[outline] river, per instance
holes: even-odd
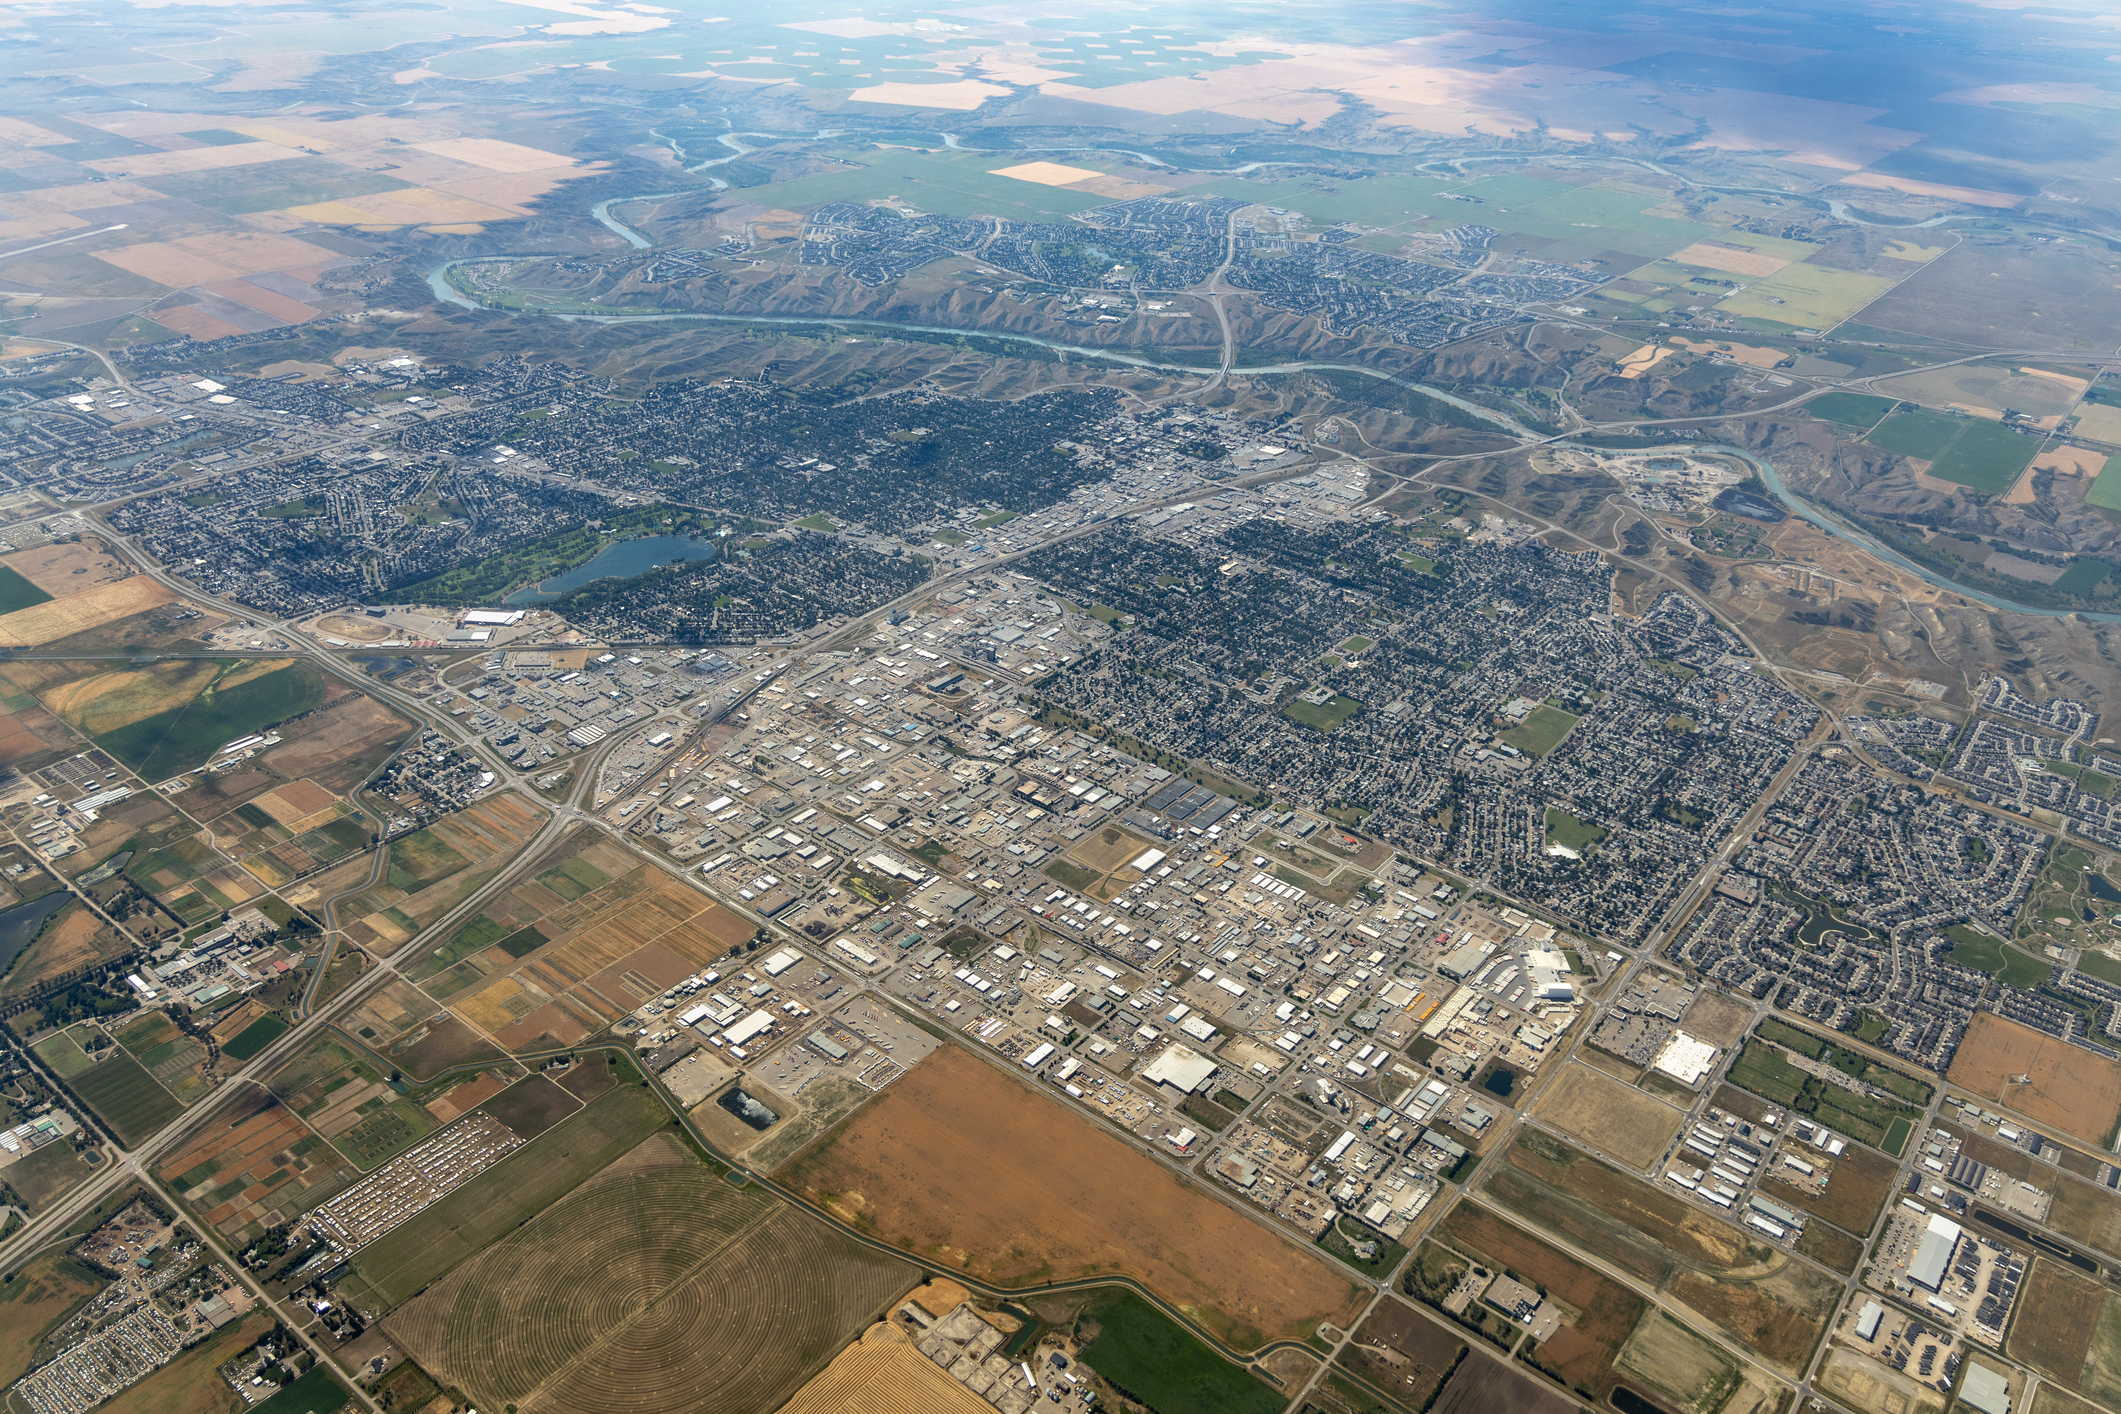
[[[509,596],[504,603],[513,606],[534,605],[558,598],[593,581],[608,578],[628,579],[667,564],[712,560],[718,549],[711,539],[667,535],[634,538],[615,542],[589,561],[575,569],[524,588]]]

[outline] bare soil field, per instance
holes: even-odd
[[[1613,1364],[1647,1309],[1647,1303],[1632,1291],[1499,1216],[1466,1202],[1452,1209],[1436,1235],[1495,1269],[1504,1269],[1542,1288],[1557,1302],[1580,1314],[1536,1350],[1535,1365],[1596,1402],[1613,1383]]]
[[[1815,1196],[1773,1176],[1762,1180],[1761,1189],[1775,1200],[1805,1210],[1850,1233],[1867,1236],[1889,1194],[1898,1169],[1894,1161],[1867,1148],[1851,1145],[1832,1162],[1825,1191]]]
[[[2070,1176],[2051,1177],[2043,1176],[2038,1184],[2053,1190],[2053,1202],[2048,1219],[2049,1226],[2102,1252],[2121,1256],[2121,1198],[2103,1186]]]
[[[101,540],[85,539],[79,542],[50,544],[25,549],[6,556],[5,565],[41,589],[57,598],[130,577],[134,572],[130,566],[110,554]]]
[[[2034,1121],[2103,1148],[2113,1135],[2121,1115],[2121,1065],[1988,1012],[1977,1012],[1947,1074],[1952,1082],[2013,1109]],[[2028,1075],[2028,1084],[2013,1083],[2011,1076]]]
[[[251,802],[281,824],[290,826],[331,806],[337,798],[332,793],[311,780],[302,777],[265,793]]]
[[[1943,1414],[1946,1397],[1909,1377],[1894,1371],[1854,1351],[1835,1349],[1823,1363],[1816,1381],[1817,1387],[1836,1397],[1849,1407],[1870,1414]]]
[[[176,596],[153,579],[141,575],[0,615],[0,646],[38,647],[120,620],[173,601]]]
[[[1684,1014],[1682,1025],[1689,1035],[1719,1047],[1727,1048],[1737,1043],[1754,1018],[1752,1010],[1733,999],[1713,991],[1702,990]]]
[[[444,1384],[461,1388],[482,1406],[516,1405],[526,1414],[765,1409],[778,1407],[811,1372],[918,1279],[913,1266],[853,1244],[824,1224],[754,1187],[736,1188],[666,1135],[655,1135],[389,1316],[384,1329]]]
[[[1685,1118],[1682,1112],[1603,1073],[1571,1064],[1542,1092],[1533,1109],[1534,1116],[1578,1138],[1594,1150],[1640,1171],[1660,1160]]]
[[[951,1045],[922,1062],[834,1136],[781,1172],[780,1179],[859,1229],[1003,1285],[1029,1285],[1045,1279],[1121,1272],[1139,1278],[1233,1346],[1252,1348],[1270,1339],[1303,1338],[1321,1321],[1344,1322],[1360,1309],[1362,1291],[1248,1219],[1191,1189],[1099,1128]],[[1072,1156],[1064,1166],[1043,1157],[1056,1152]]]
[[[1431,1414],[1576,1414],[1572,1402],[1547,1391],[1501,1361],[1475,1351],[1464,1360],[1431,1409]]]
[[[320,789],[330,793],[346,793],[372,774],[392,747],[412,730],[409,723],[372,698],[351,691],[341,699],[327,698],[326,705],[302,720],[286,742],[266,753],[263,760],[271,769],[291,778],[311,778]]]
[[[2073,1388],[2082,1388],[2082,1372],[2108,1296],[2101,1285],[2046,1257],[2036,1258],[2020,1298],[2020,1306],[2008,1338],[2008,1354],[2040,1372]]]
[[[1366,1319],[1339,1358],[1342,1364],[1411,1409],[1424,1409],[1464,1356],[1467,1346],[1449,1329],[1397,1299],[1386,1298]]]

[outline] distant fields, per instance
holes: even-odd
[[[1923,409],[1896,412],[1868,432],[1865,440],[1881,449],[1930,462],[1929,474],[1991,495],[2008,491],[2039,450],[2041,440],[2014,432],[2000,423],[1981,418],[1956,417]]]
[[[67,1082],[117,1133],[127,1148],[131,1148],[180,1115],[182,1106],[134,1058],[122,1052],[117,1052]]]
[[[95,742],[151,782],[161,780],[203,764],[223,745],[314,709],[323,701],[323,682],[319,670],[307,662],[299,662],[219,690],[210,687],[185,704],[96,736]]]
[[[862,202],[891,195],[925,212],[955,218],[994,214],[1025,222],[1040,222],[1109,204],[1112,198],[1012,179],[988,176],[988,170],[1021,162],[1021,154],[985,154],[954,156],[890,149],[841,153],[842,159],[857,165],[848,170],[744,189],[745,199],[773,207],[798,210],[833,201]],[[1084,240],[1094,241],[1095,232],[1084,227]]]

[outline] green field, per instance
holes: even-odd
[[[265,1401],[249,1406],[249,1414],[334,1414],[348,1403],[351,1397],[345,1385],[320,1364]]]
[[[1812,400],[1805,405],[1806,410],[1817,417],[1864,432],[1877,425],[1896,405],[1894,399],[1844,392],[1833,392]]]
[[[2112,566],[2101,560],[2081,558],[2072,562],[2067,570],[2053,582],[2052,588],[2057,592],[2086,597],[2112,573]],[[2086,777],[2094,779],[2105,779],[2097,773],[2086,771]],[[2112,791],[2103,792],[2110,796]]]
[[[10,613],[20,609],[47,602],[53,597],[7,566],[0,564],[0,614]]]
[[[182,1106],[136,1060],[120,1051],[68,1081],[77,1094],[109,1124],[128,1148],[135,1148],[144,1139],[179,1116]]]
[[[1752,320],[1778,328],[1832,329],[1890,291],[1897,282],[1892,279],[1802,263],[1795,264],[1751,285],[1715,307],[1718,313],[1734,318]]]
[[[277,1016],[266,1016],[254,1021],[222,1047],[223,1054],[236,1061],[248,1061],[261,1052],[263,1048],[287,1030],[287,1023]]]
[[[2019,434],[2000,423],[1976,418],[1965,423],[1959,435],[1933,463],[1929,474],[1989,494],[2003,494],[2013,486],[2042,444],[2040,439]]]
[[[1241,1367],[1224,1360],[1191,1333],[1129,1290],[1115,1288],[1084,1311],[1083,1320],[1097,1323],[1100,1333],[1081,1349],[1081,1359],[1109,1381],[1160,1414],[1277,1414],[1287,1401]]]
[[[34,1052],[63,1079],[69,1081],[88,1070],[94,1064],[72,1037],[71,1031],[55,1033],[36,1043]]]
[[[1558,844],[1582,854],[1604,838],[1607,832],[1604,828],[1585,822],[1560,807],[1549,806],[1546,813],[1546,838],[1549,843]]]
[[[1732,1065],[1727,1077],[1732,1084],[1810,1117],[1836,1131],[1897,1156],[1921,1110],[1914,1105],[1871,1098],[1804,1072],[1771,1046],[1749,1039],[1737,1062]]]
[[[2121,455],[2109,458],[2086,492],[2085,498],[2086,504],[2102,509],[2121,511]]]
[[[156,190],[227,215],[243,215],[410,188],[411,184],[374,172],[362,171],[320,159],[308,158],[203,171],[154,179]]]
[[[357,1255],[352,1286],[367,1289],[358,1297],[386,1308],[400,1304],[460,1262],[521,1225],[667,1123],[671,1117],[658,1100],[640,1085],[624,1084],[590,1104]]]
[[[1350,718],[1363,710],[1364,704],[1340,694],[1335,694],[1328,702],[1322,705],[1298,701],[1292,702],[1282,709],[1282,715],[1288,719],[1322,732],[1333,732]]]
[[[1664,199],[1658,195],[1603,185],[1584,187],[1521,204],[1492,193],[1504,179],[1467,189],[1469,194],[1482,196],[1490,207],[1478,219],[1501,228],[1639,256],[1661,257],[1702,240],[1728,238],[1731,233],[1723,228],[1645,214]]]
[[[413,894],[467,866],[470,861],[429,829],[424,829],[393,842],[390,846],[386,880],[391,886]]]
[[[855,170],[830,173],[745,189],[745,200],[788,209],[802,209],[833,201],[864,202],[889,195],[931,214],[957,218],[989,214],[1032,223],[1109,204],[1114,199],[1010,178],[989,176],[990,169],[1018,165],[1026,159],[1020,154],[934,154],[892,149],[840,152],[831,155],[857,165]],[[1085,240],[1094,244],[1094,233],[1085,228]]]
[[[1941,455],[1960,431],[1965,419],[1917,408],[1895,413],[1873,428],[1865,439],[1872,445],[1896,454],[1932,461]]]
[[[1457,202],[1438,200],[1437,193],[1465,184],[1463,179],[1431,179],[1397,176],[1382,176],[1347,180],[1319,178],[1270,181],[1229,178],[1189,188],[1187,192],[1224,197],[1303,212],[1321,225],[1345,222],[1386,228],[1422,219],[1476,209]]]
[[[1963,925],[1954,924],[1945,930],[1952,945],[1945,957],[1954,963],[1995,976],[2006,985],[2022,990],[2031,990],[2046,982],[2054,970],[2052,964]]]
[[[1523,722],[1498,733],[1498,739],[1531,756],[1543,758],[1557,746],[1578,721],[1575,716],[1552,707],[1541,705],[1532,709]]]
[[[161,781],[207,762],[226,742],[252,734],[313,709],[323,700],[323,683],[319,669],[304,660],[231,687],[218,690],[210,686],[189,703],[96,736],[95,742],[148,781]]]

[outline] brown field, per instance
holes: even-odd
[[[1466,1344],[1441,1324],[1395,1298],[1381,1301],[1339,1357],[1339,1362],[1411,1409],[1425,1408],[1455,1367]]]
[[[873,1326],[800,1389],[779,1414],[977,1414],[988,1414],[993,1407],[918,1351],[905,1329],[886,1321]]]
[[[1874,1414],[1944,1414],[1945,1396],[1856,1352],[1836,1348],[1822,1364],[1815,1385],[1838,1399],[1850,1408]]]
[[[651,996],[750,938],[754,927],[701,891],[655,867],[642,864],[569,904],[562,902],[542,921],[544,929],[565,928],[556,938],[518,960],[490,947],[467,965],[485,974],[483,981],[449,998],[458,1015],[509,1051],[571,1045],[643,1003],[642,989],[628,975],[646,980]]]
[[[2106,1187],[2070,1176],[2042,1177],[2039,1185],[2052,1189],[2054,1198],[2048,1221],[2049,1226],[2102,1252],[2121,1256],[2121,1199]]]
[[[2107,1299],[2103,1286],[2046,1257],[2038,1257],[2026,1282],[2008,1339],[2008,1354],[2032,1368],[2072,1387],[2081,1387],[2083,1368]]]
[[[43,1334],[101,1289],[103,1284],[64,1260],[64,1252],[38,1256],[0,1285],[0,1379],[10,1383],[27,1371]]]
[[[172,601],[177,597],[149,576],[140,575],[0,616],[0,645],[36,647],[91,630]]]
[[[78,900],[62,908],[47,923],[35,941],[21,953],[5,975],[5,989],[10,992],[22,992],[40,982],[81,967],[123,956],[135,946],[125,935],[105,924],[99,915]]]
[[[2103,1148],[2115,1131],[2117,1119],[2121,1119],[2121,1065],[1988,1012],[1977,1012],[1947,1074],[1952,1082],[2009,1107],[2036,1122]],[[2029,1084],[2012,1084],[2009,1078],[2020,1073],[2029,1076]]]
[[[2033,1414],[2105,1414],[2099,1407],[2064,1391],[2051,1382],[2043,1382],[2037,1390],[2031,1408]]]
[[[832,1138],[782,1171],[782,1180],[859,1228],[1001,1285],[1030,1285],[1042,1279],[1116,1273],[1133,1274],[1233,1346],[1251,1348],[1270,1339],[1303,1338],[1321,1321],[1345,1322],[1360,1308],[1363,1291],[1226,1206],[1181,1184],[1171,1174],[1092,1124],[953,1046],[944,1046],[918,1065]],[[1065,1165],[1049,1161],[1053,1153],[1071,1156]]]
[[[512,1077],[499,1073],[487,1073],[454,1087],[424,1107],[440,1122],[446,1123],[476,1108],[510,1084]]]
[[[217,1367],[260,1339],[274,1324],[271,1317],[259,1312],[234,1322],[101,1406],[105,1414],[223,1414],[242,1405],[216,1373]]]
[[[526,1223],[436,1281],[386,1319],[382,1329],[444,1385],[460,1389],[482,1408],[516,1404],[523,1414],[652,1414],[778,1408],[801,1384],[806,1375],[918,1280],[911,1265],[857,1246],[830,1227],[753,1186],[737,1189],[663,1133],[646,1140]]]
[[[1431,1409],[1431,1414],[1576,1414],[1572,1402],[1547,1391],[1504,1363],[1476,1351],[1468,1355]]]
[[[259,1094],[240,1118],[213,1128],[158,1168],[157,1173],[201,1220],[226,1240],[238,1243],[323,1201],[355,1177],[354,1169],[294,1113],[269,1095]]]
[[[1596,1401],[1612,1383],[1614,1361],[1648,1308],[1648,1303],[1634,1292],[1488,1210],[1460,1202],[1437,1229],[1437,1236],[1492,1266],[1505,1269],[1544,1289],[1552,1298],[1582,1314],[1539,1347],[1532,1363]]]
[[[389,747],[412,730],[410,724],[375,700],[350,690],[338,699],[327,696],[326,705],[297,724],[297,736],[264,754],[265,765],[291,778],[311,778],[319,788],[336,794],[351,789],[373,771]]]
[[[1745,275],[1762,276],[1772,275],[1792,263],[1787,259],[1749,250],[1743,250],[1706,242],[1697,242],[1673,253],[1667,259],[1675,263]],[[1777,351],[1777,359],[1783,356]]]
[[[1820,1335],[1841,1285],[1811,1267],[1752,1240],[1740,1229],[1706,1214],[1669,1193],[1566,1146],[1543,1132],[1526,1130],[1487,1182],[1485,1193],[1544,1232],[1560,1235],[1592,1254],[1653,1283],[1784,1371],[1800,1370]]]
[[[1714,991],[1702,990],[1684,1014],[1683,1027],[1692,1036],[1716,1046],[1726,1048],[1736,1044],[1753,1020],[1753,1011],[1737,1001]]]
[[[1867,1237],[1891,1191],[1898,1170],[1894,1161],[1867,1148],[1850,1145],[1839,1158],[1832,1160],[1829,1180],[1823,1193],[1815,1197],[1775,1177],[1764,1178],[1760,1186],[1772,1199],[1811,1213],[1851,1233]]]
[[[209,686],[233,687],[290,665],[292,659],[254,659],[232,666],[227,660],[189,659],[164,661],[144,668],[95,673],[67,680],[55,679],[36,689],[49,708],[67,722],[92,737],[188,703]],[[72,671],[73,665],[53,665],[58,672]]]
[[[25,549],[5,556],[0,562],[55,598],[131,577],[131,566],[111,555],[100,541],[86,540],[76,543],[59,543]]]
[[[1578,1138],[1595,1150],[1641,1172],[1661,1158],[1685,1118],[1682,1112],[1604,1074],[1578,1065],[1568,1065],[1540,1096],[1531,1112],[1538,1118]]]
[[[424,849],[429,841],[465,861],[417,887],[403,887],[388,880],[342,903],[341,916],[355,920],[346,927],[347,936],[363,947],[383,944],[386,952],[452,908],[532,839],[547,817],[543,809],[514,792],[488,796],[463,811],[439,819],[419,834],[403,837],[392,848],[400,851],[416,840]],[[372,865],[360,857],[327,875],[342,890],[366,878]]]
[[[292,781],[265,793],[251,802],[282,825],[289,825],[328,808],[337,799],[332,793],[307,778]]]
[[[270,271],[326,263],[336,259],[334,253],[289,236],[265,232],[234,231],[187,236],[168,241],[138,244],[113,251],[94,253],[99,259],[147,279],[175,287],[197,285]],[[238,149],[225,147],[209,151],[230,152]]]

